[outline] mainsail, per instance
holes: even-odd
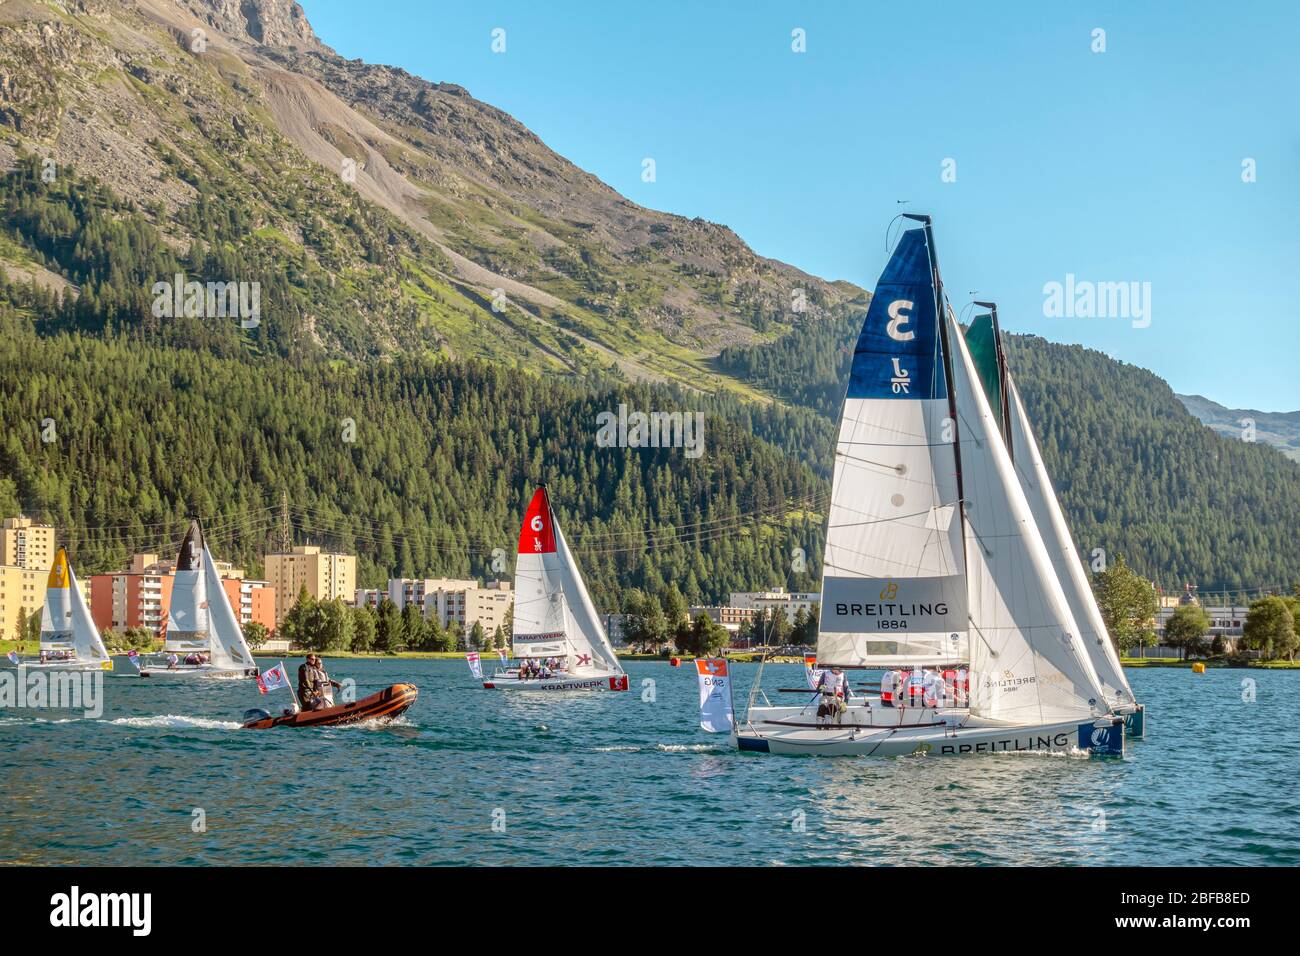
[[[206,551],[202,528],[197,520],[192,520],[179,552],[174,574],[166,627],[164,651],[180,654],[208,651],[210,625],[207,588],[202,566]]]
[[[77,661],[102,663],[111,659],[94,622],[74,574],[68,563],[65,550],[61,547],[57,553],[48,578],[45,603],[42,612],[40,646],[42,651],[73,651]]]
[[[968,660],[968,621],[957,472],[936,300],[936,269],[925,229],[905,231],[880,278],[857,341],[837,441],[824,563],[817,659],[820,666],[880,667],[930,665]]]
[[[1019,724],[1088,718],[1109,712],[1104,694],[1003,441],[997,417],[993,413],[955,317],[945,310],[953,352],[951,365],[957,412],[965,503],[966,565],[970,596],[971,662],[971,714]]]
[[[567,657],[569,673],[623,673],[553,513],[545,487],[535,492],[525,516],[519,539],[514,581],[515,601],[513,614],[512,651],[516,658]]]

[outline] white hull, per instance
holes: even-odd
[[[250,678],[256,676],[256,668],[226,668],[209,665],[178,665],[174,668],[153,666],[142,667],[139,673],[140,678],[220,678],[227,679]]]
[[[902,726],[893,728],[852,726],[827,729],[767,726],[764,730],[749,724],[732,736],[740,750],[788,755],[853,756],[956,755],[1025,752],[1075,752],[1123,755],[1123,718],[1101,718],[1095,721],[1070,721],[1038,725],[1004,725],[966,717],[961,723],[939,725]]]
[[[483,680],[484,689],[535,691],[628,691],[628,680],[626,674],[606,674],[553,676],[548,678],[520,679],[516,672],[498,672]]]
[[[100,671],[113,671],[113,664],[111,660],[103,662],[81,661],[64,661],[41,663],[37,661],[24,660],[19,666],[30,672],[39,671],[87,672]],[[6,662],[6,666],[14,666]]]
[[[952,707],[934,708],[920,706],[897,708],[880,706],[877,698],[868,698],[867,705],[856,700],[832,723],[846,728],[859,727],[883,728],[930,725],[941,722],[955,722],[965,719],[969,713],[968,709]],[[791,726],[798,727],[817,723],[818,700],[804,706],[782,706],[754,707],[749,710],[748,723],[761,730],[776,727]]]

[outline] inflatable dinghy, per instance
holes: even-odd
[[[334,726],[372,720],[390,720],[402,714],[414,704],[419,693],[416,685],[403,683],[395,685],[358,701],[314,711],[303,711],[274,716],[262,709],[253,709],[245,712],[243,729],[266,729],[274,727],[309,727]]]

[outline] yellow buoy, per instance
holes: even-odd
[[[1204,663],[1199,662],[1193,663],[1192,668],[1193,673],[1200,674],[1205,673],[1206,667]]]

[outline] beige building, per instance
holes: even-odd
[[[55,529],[51,526],[34,523],[30,518],[19,516],[4,519],[0,532],[0,565],[49,572],[56,552],[55,541]]]
[[[507,613],[513,603],[512,584],[507,581],[490,581],[485,585],[476,580],[443,578],[439,579],[389,579],[387,596],[400,609],[411,603],[420,607],[427,618],[436,618],[444,629],[457,622],[467,634],[476,622],[481,624],[485,632],[491,636],[498,626],[504,628]]]
[[[19,639],[20,635],[18,630],[20,610],[25,612],[25,619],[39,613],[44,603],[49,569],[34,570],[8,565],[0,567],[0,639],[9,640]]]
[[[324,552],[317,546],[300,546],[287,553],[275,553],[266,555],[266,568],[267,580],[280,598],[276,603],[276,621],[278,626],[295,602],[302,588],[318,600],[353,600],[356,590],[356,556]]]
[[[820,608],[821,595],[817,592],[790,592],[778,587],[772,590],[761,592],[732,592],[730,596],[730,608],[755,612],[776,608],[784,611],[789,622],[793,624],[800,609],[809,614]],[[723,621],[724,627],[727,622]]]

